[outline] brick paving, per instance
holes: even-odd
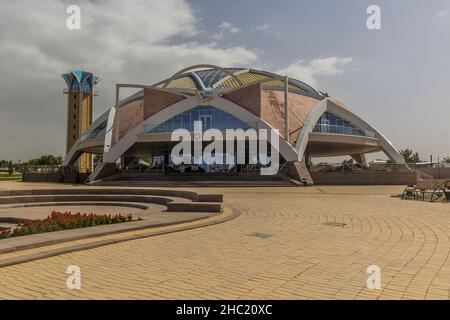
[[[202,192],[225,193],[225,207],[242,212],[241,216],[226,223],[148,238],[124,242],[6,267],[0,269],[0,298],[39,299],[235,299],[449,299],[450,281],[450,204],[400,200],[390,196],[402,192],[402,187],[375,186],[369,187],[322,186],[307,188],[239,188],[201,189]],[[81,290],[66,289],[66,267],[77,264],[81,269]],[[381,269],[381,288],[369,290],[366,286],[368,275],[365,270],[371,265],[378,265]],[[256,232],[272,235],[265,238],[249,236]],[[323,225],[328,222],[344,223],[345,226]]]

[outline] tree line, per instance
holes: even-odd
[[[12,161],[6,160],[0,160],[0,168],[6,168],[11,166],[26,165],[61,165],[63,160],[62,156],[47,155],[43,155],[38,158],[32,159],[31,158],[28,162],[22,163],[13,163]]]

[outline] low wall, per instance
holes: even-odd
[[[24,172],[22,175],[22,181],[27,182],[62,182],[62,175],[59,173],[44,173],[28,172]]]
[[[427,167],[416,167],[415,170],[420,171],[424,173],[428,174],[432,176],[436,179],[450,179],[450,168],[446,167],[445,168]]]
[[[82,183],[88,178],[89,174],[77,173],[72,173],[63,175],[63,174],[58,172],[54,173],[48,173],[24,172],[22,175],[22,181],[27,182],[54,182],[77,183]]]
[[[311,175],[315,184],[344,185],[405,185],[417,182],[418,176],[417,172],[313,172]]]

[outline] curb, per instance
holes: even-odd
[[[161,235],[179,232],[189,230],[210,226],[226,222],[235,219],[242,214],[238,211],[232,211],[230,214],[225,216],[220,219],[209,221],[205,221],[194,225],[185,226],[181,226],[167,230],[154,230],[144,234],[125,236],[120,238],[95,241],[90,243],[70,246],[64,248],[51,250],[44,252],[39,252],[17,257],[0,260],[0,268],[18,264],[51,257],[64,254],[83,250],[87,250],[107,245],[146,238]],[[214,216],[206,219],[213,219],[218,216]],[[131,230],[128,232],[138,231],[140,230]],[[188,221],[183,223],[189,223]]]

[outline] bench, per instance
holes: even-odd
[[[445,195],[447,202],[450,198],[450,180],[440,179],[427,179],[423,180],[419,180],[416,184],[407,185],[402,194],[402,199],[417,199],[421,198],[424,202],[426,196],[429,195],[430,197],[430,202],[437,200]]]
[[[444,189],[444,194],[447,202],[450,201],[450,180],[448,180],[445,182]]]

